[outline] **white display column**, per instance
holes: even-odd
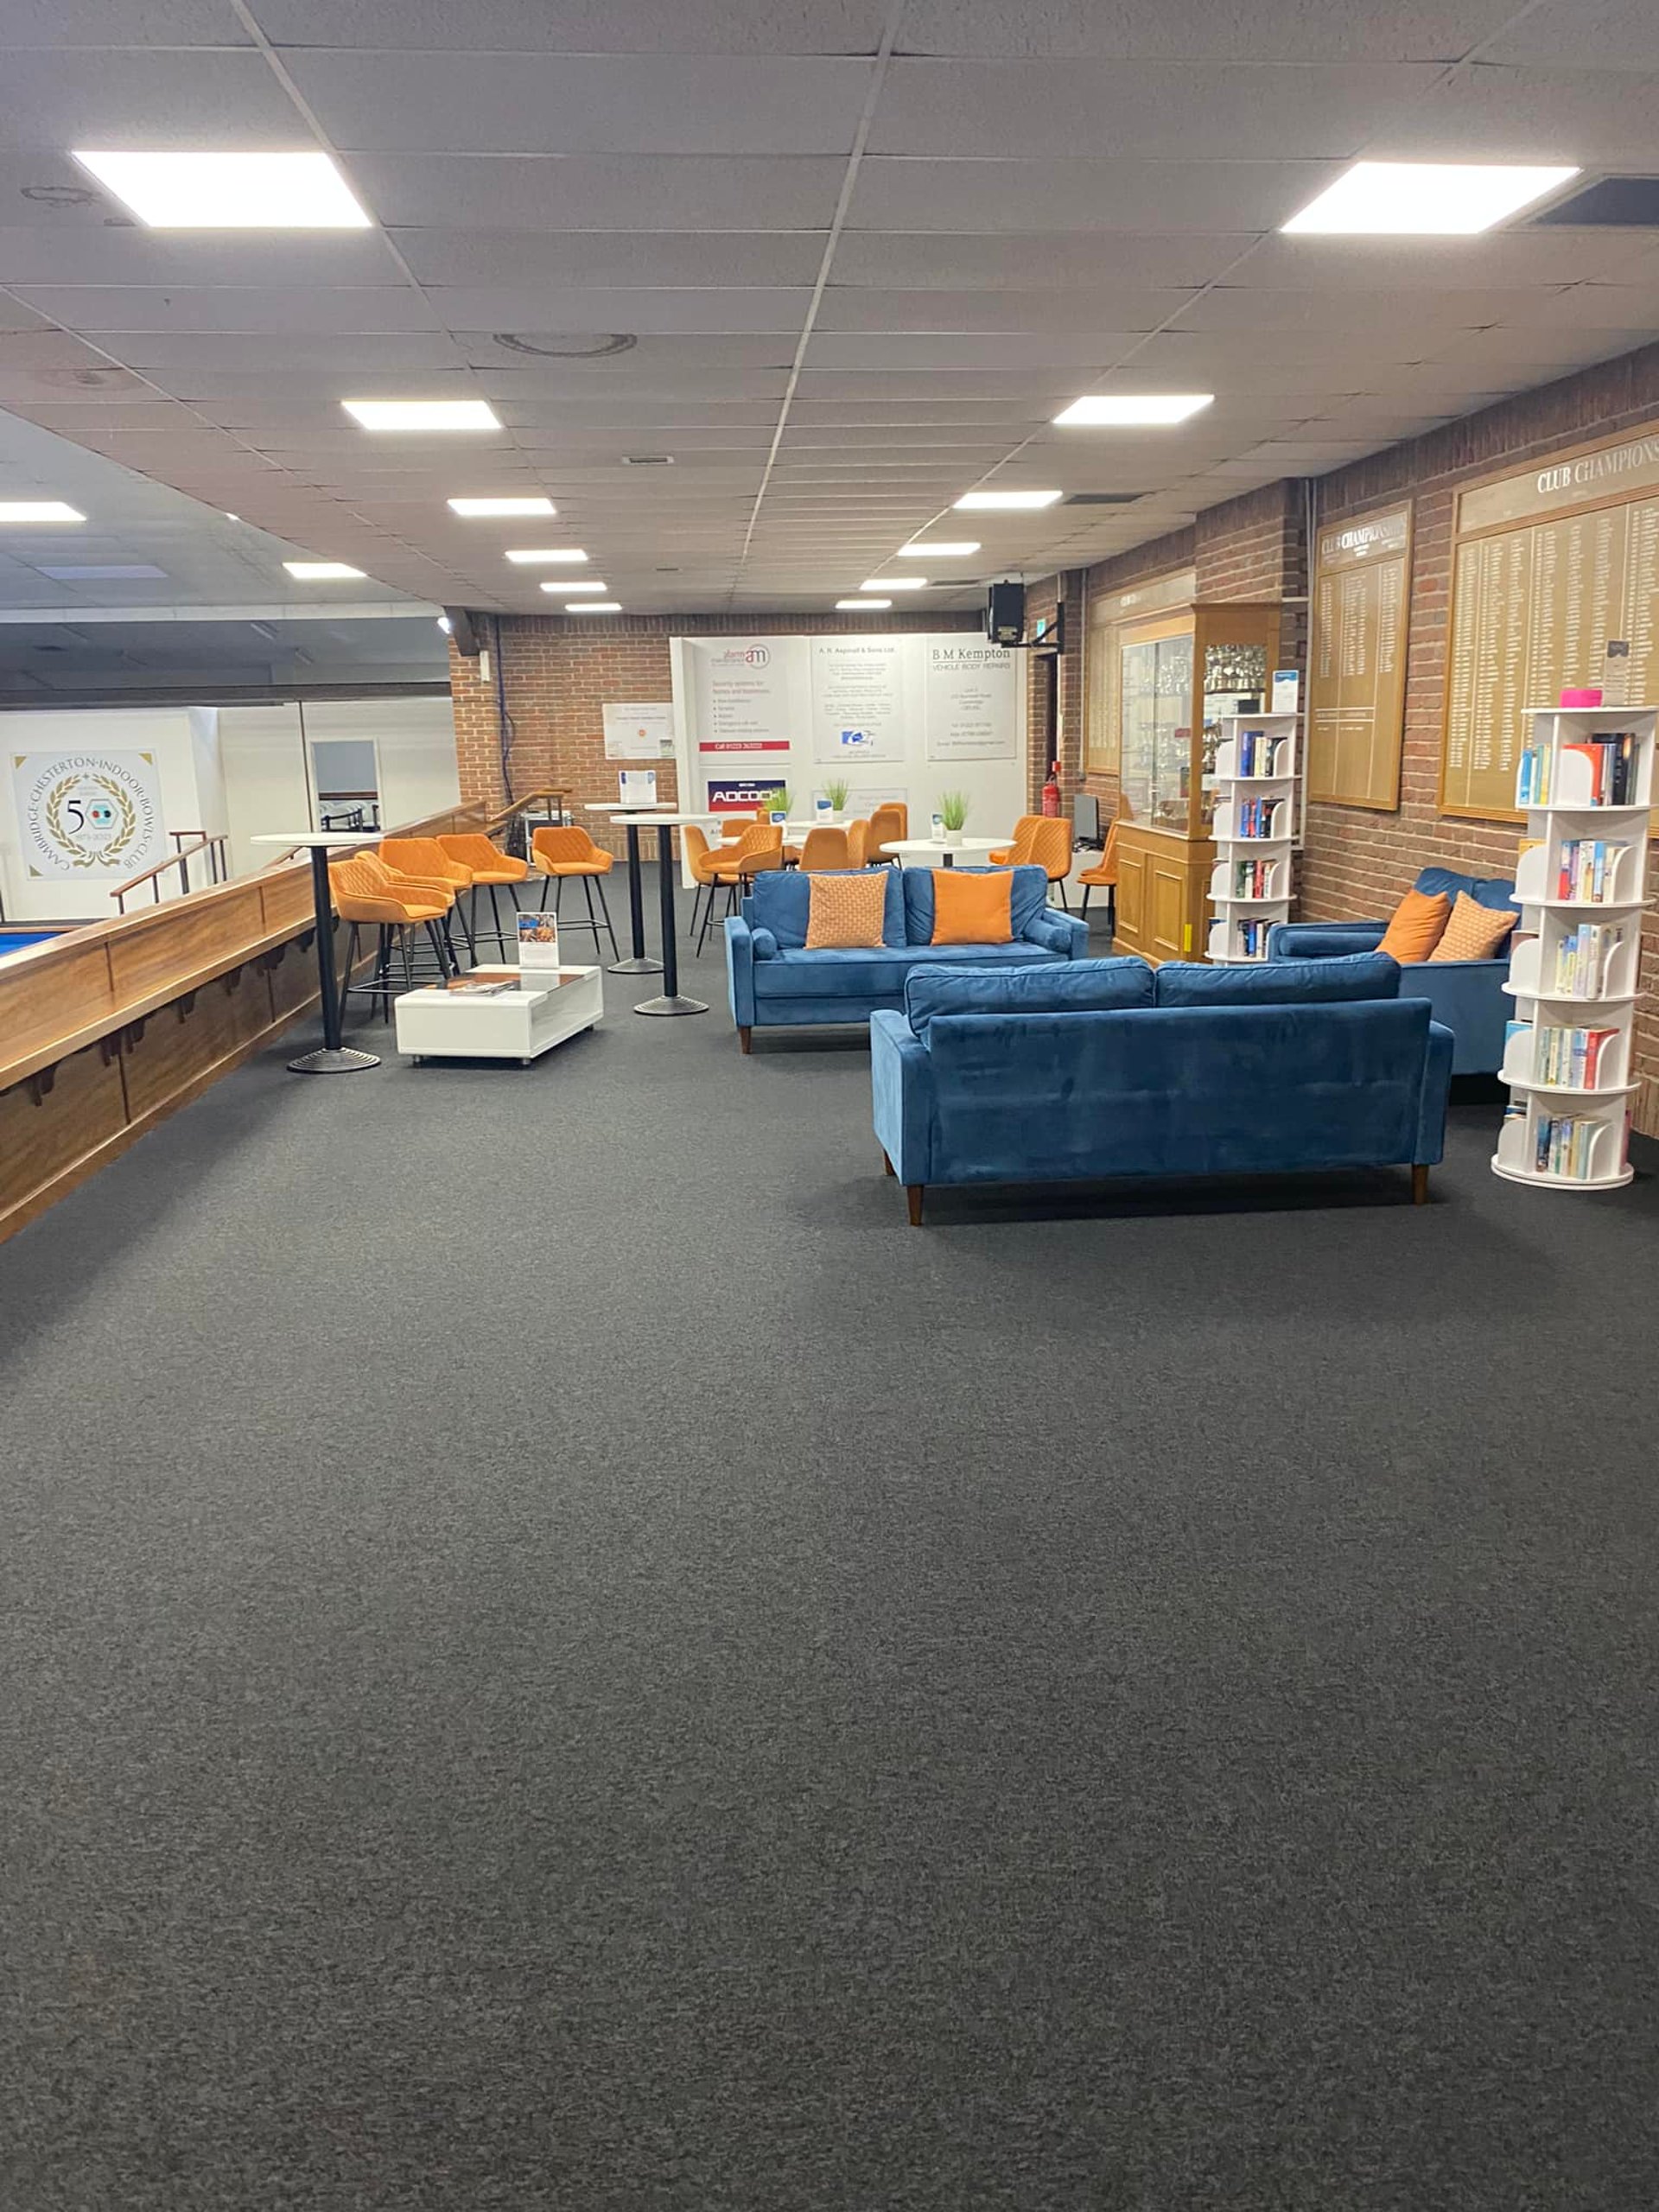
[[[1505,988],[1516,1001],[1501,1074],[1512,1092],[1491,1166],[1507,1179],[1560,1189],[1604,1190],[1629,1182],[1628,1141],[1634,1014],[1637,999],[1657,709],[1535,709],[1517,780],[1517,804],[1528,811],[1528,840],[1517,864],[1516,896],[1522,910]]]
[[[1209,890],[1213,911],[1205,948],[1211,962],[1224,964],[1266,961],[1268,929],[1289,918],[1295,828],[1299,715],[1294,712],[1224,716],[1217,758],[1214,836],[1217,851]]]

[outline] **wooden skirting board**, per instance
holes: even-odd
[[[317,1006],[309,864],[305,862],[197,892],[129,917],[74,931],[0,963],[0,1242],[6,1239]],[[428,835],[479,827],[483,810],[462,807],[387,834]]]

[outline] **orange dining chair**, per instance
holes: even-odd
[[[868,864],[870,823],[868,818],[861,817],[854,820],[847,828],[849,868],[862,870]]]
[[[1018,818],[1013,838],[1009,846],[988,853],[987,863],[993,866],[1024,865],[1029,861],[1032,843],[1037,830],[1046,817],[1042,816],[1027,814]]]
[[[548,883],[557,883],[554,910],[557,917],[564,880],[575,878],[582,882],[588,918],[567,926],[591,928],[597,957],[601,926],[610,938],[613,959],[620,957],[604,890],[603,879],[614,866],[614,855],[595,844],[586,830],[579,826],[537,829],[533,835],[531,857],[544,876],[540,910],[545,911]],[[594,887],[598,887],[599,913],[595,913],[594,901]]]
[[[438,923],[447,952],[448,967],[458,971],[460,963],[453,937],[451,919],[458,898],[458,886],[449,875],[443,878],[410,873],[390,866],[378,852],[364,847],[350,856],[384,893],[398,899],[415,898],[423,902],[435,903],[441,910]]]
[[[461,893],[471,888],[473,880],[470,869],[445,853],[437,837],[382,837],[378,849],[379,856],[397,875],[447,883],[453,887],[458,912],[470,958],[476,963],[476,947],[467,907],[460,904]]]
[[[1069,912],[1065,885],[1073,858],[1072,826],[1068,819],[1039,817],[1024,861],[1044,868],[1051,887],[1058,884],[1061,905]]]
[[[719,871],[722,853],[735,854],[740,840],[734,839],[728,847],[712,847],[704,830],[695,823],[682,825],[683,851],[694,880],[694,898],[688,937],[698,934],[699,906],[706,895],[711,909],[719,884]]]
[[[384,1001],[385,1019],[390,1019],[392,992],[391,962],[394,945],[400,951],[406,988],[416,987],[410,947],[411,932],[423,928],[429,939],[442,977],[451,974],[454,958],[438,926],[448,912],[448,901],[436,892],[411,883],[397,889],[387,885],[379,871],[365,865],[364,855],[329,865],[328,874],[334,911],[339,918],[350,924],[341,987],[342,1005],[353,989]],[[378,938],[373,976],[367,984],[356,985],[351,981],[359,957],[360,935],[366,925],[377,928]]]
[[[746,830],[734,852],[728,855],[715,855],[715,881],[728,889],[727,913],[735,912],[742,889],[759,873],[782,868],[784,849],[782,828],[756,822]],[[697,947],[701,950],[714,917],[714,902],[712,896],[704,914]]]
[[[489,887],[493,925],[492,933],[505,957],[511,950],[516,956],[517,935],[510,942],[505,932],[499,905],[499,887],[524,882],[529,874],[528,863],[499,849],[482,831],[442,834],[435,841],[448,858],[469,868],[473,880],[471,920],[474,942],[480,933],[477,905],[479,887]]]
[[[828,825],[810,829],[804,840],[798,865],[805,872],[816,870],[829,872],[849,870],[853,864],[850,858],[849,832],[841,826]]]
[[[870,862],[902,863],[903,856],[887,849],[892,841],[906,839],[908,836],[908,806],[902,803],[891,802],[880,804],[872,812],[868,834],[868,859]]]
[[[1077,880],[1084,888],[1081,914],[1086,923],[1091,888],[1100,887],[1107,892],[1108,928],[1115,932],[1116,924],[1115,893],[1118,880],[1117,845],[1122,811],[1110,823],[1100,859],[1093,867],[1080,872]]]

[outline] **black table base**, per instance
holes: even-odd
[[[629,893],[632,957],[612,963],[607,972],[616,974],[655,975],[664,973],[663,964],[646,957],[639,845],[637,823],[626,823],[628,853]]]
[[[318,969],[324,1039],[323,1048],[287,1063],[290,1071],[311,1073],[353,1072],[380,1065],[379,1057],[343,1046],[340,995],[334,964],[334,918],[326,848],[319,844],[311,846],[311,854]]]
[[[658,835],[661,930],[664,993],[635,1006],[634,1012],[645,1016],[668,1016],[697,1014],[709,1010],[707,1003],[680,994],[678,988],[677,961],[677,922],[674,901],[672,823],[658,823]],[[630,827],[631,842],[634,833]]]

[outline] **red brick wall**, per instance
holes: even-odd
[[[1300,866],[1300,912],[1313,918],[1345,918],[1388,913],[1421,867],[1433,862],[1483,874],[1512,875],[1519,831],[1513,823],[1478,822],[1442,816],[1438,802],[1449,616],[1454,500],[1458,488],[1472,479],[1521,467],[1556,450],[1615,435],[1659,415],[1659,345],[1559,381],[1335,472],[1318,483],[1320,523],[1406,495],[1413,497],[1414,519],[1401,805],[1393,814],[1325,804],[1308,808],[1307,848]],[[1636,1060],[1644,1087],[1636,1103],[1635,1126],[1647,1135],[1659,1135],[1659,918],[1649,910],[1645,929]]]
[[[511,766],[514,797],[542,787],[565,787],[573,805],[615,797],[617,766],[604,756],[602,711],[604,702],[666,700],[671,696],[669,639],[673,635],[868,634],[871,624],[859,619],[764,613],[745,618],[704,614],[612,618],[502,616],[499,629],[507,709],[515,732]],[[479,661],[461,657],[451,645],[451,665],[462,800],[505,804],[500,771],[494,672],[487,683],[480,678]],[[884,615],[880,630],[905,632],[975,631],[982,626],[978,613]],[[579,816],[596,841],[622,850],[623,836],[599,818]],[[675,763],[658,763],[659,795],[666,803],[678,802]]]

